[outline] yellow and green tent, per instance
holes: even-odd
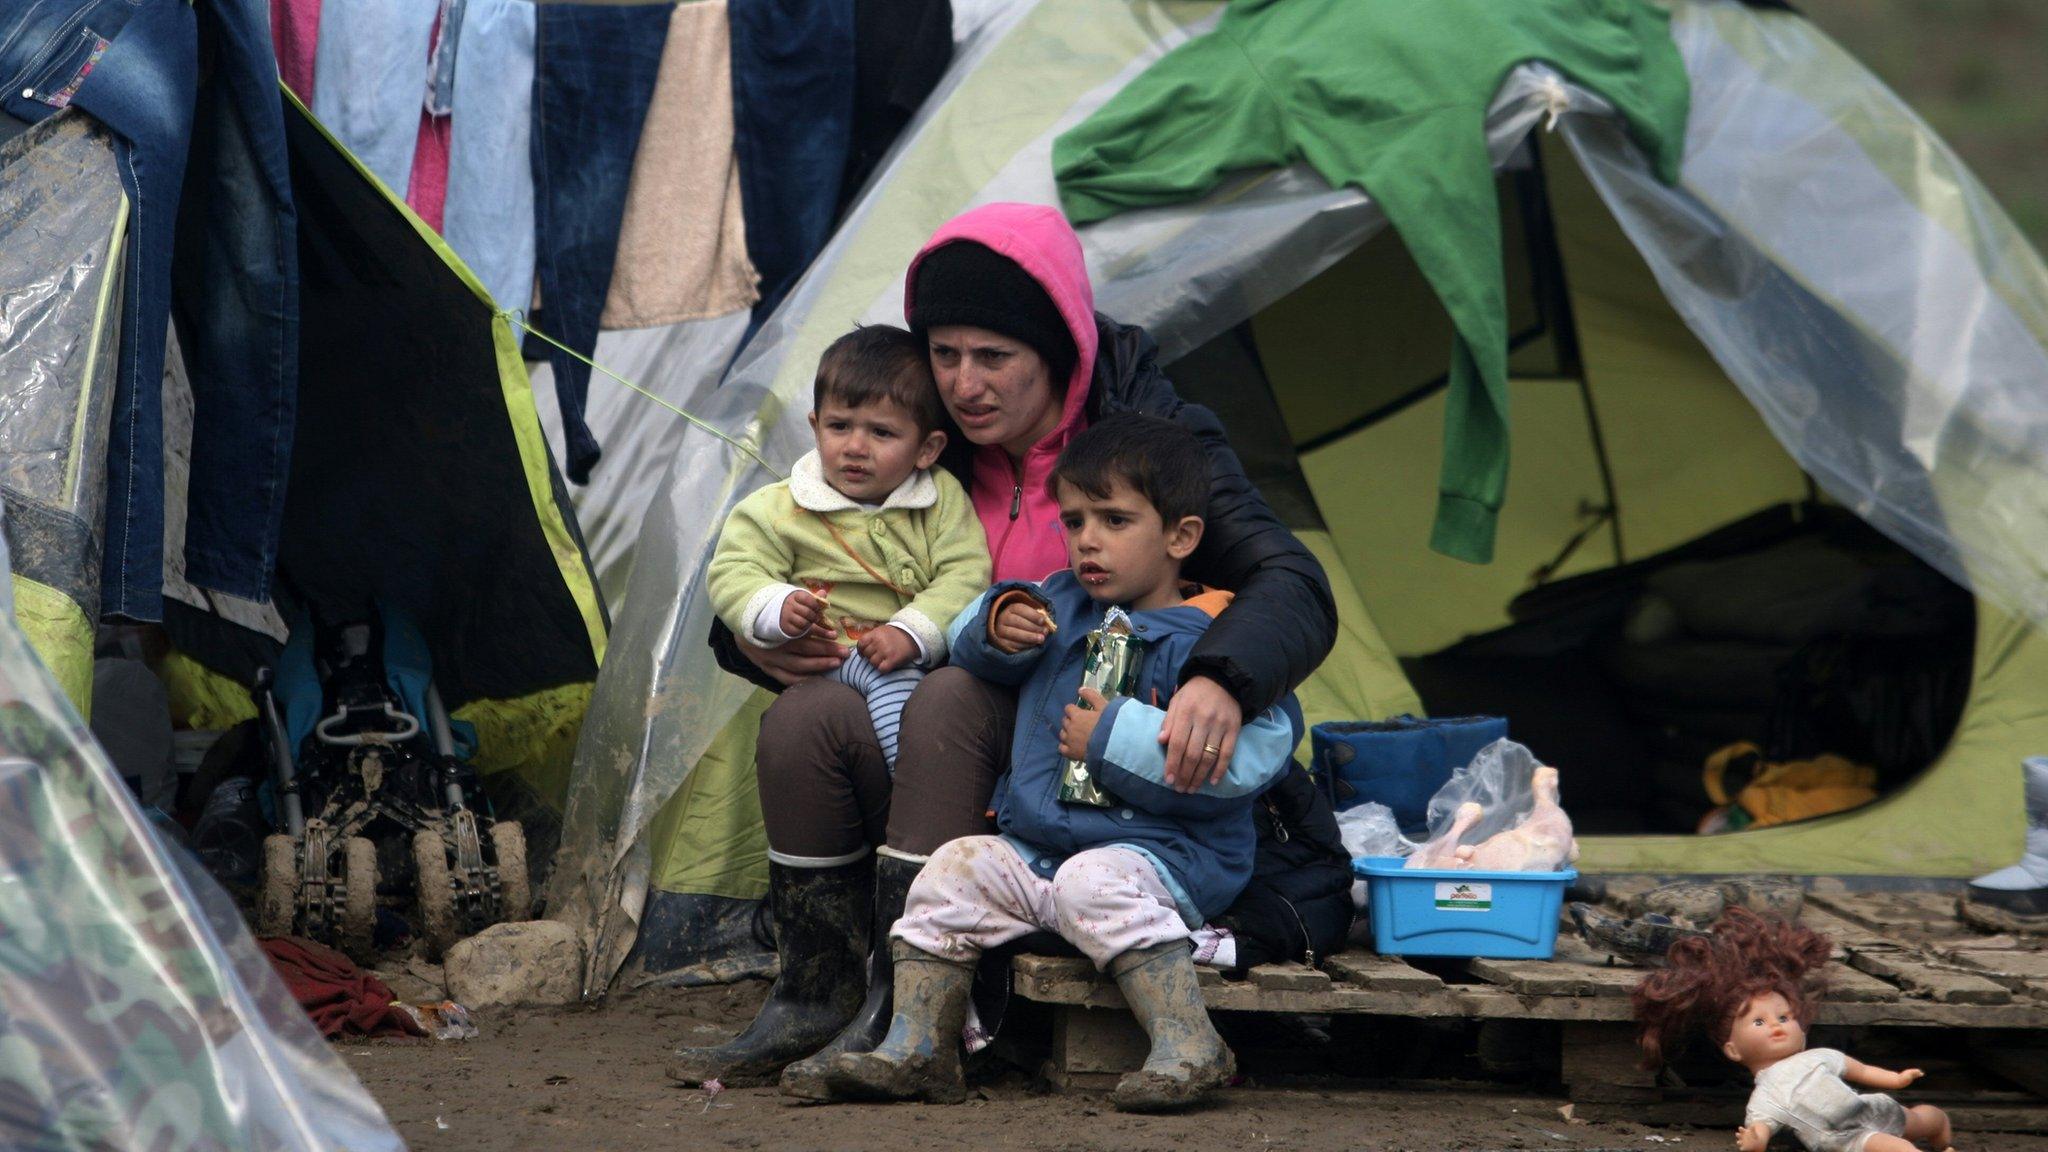
[[[1371,197],[1294,168],[1241,173],[1201,201],[1118,216],[1080,231],[1101,312],[1149,328],[1184,395],[1216,406],[1269,497],[1323,560],[1337,594],[1342,632],[1335,652],[1300,691],[1310,721],[1379,718],[1423,708],[1403,664],[1506,627],[1537,570],[1553,585],[1614,571],[1762,516],[1845,510],[1960,588],[1971,612],[1966,701],[1932,764],[1879,802],[1839,816],[1726,835],[1585,836],[1583,870],[1965,876],[2010,862],[2022,839],[2019,759],[2048,748],[2048,407],[2048,269],[1953,153],[1881,82],[1794,12],[1679,0],[1668,5],[1693,97],[1679,182],[1663,185],[1602,99],[1539,63],[1519,66],[1502,85],[1485,122],[1501,195],[1516,346],[1511,394],[1513,461],[1494,563],[1472,567],[1428,550],[1441,450],[1448,323]],[[638,947],[638,970],[701,964],[766,887],[752,744],[764,696],[711,662],[702,572],[726,510],[804,452],[811,372],[821,348],[855,322],[901,322],[901,278],[908,259],[939,224],[969,206],[1004,199],[1056,204],[1051,145],[1172,48],[1214,26],[1218,3],[1022,0],[983,7],[950,72],[804,279],[682,433],[665,485],[647,506],[612,660],[602,672],[580,745],[552,906],[592,942],[588,992],[602,992]]]

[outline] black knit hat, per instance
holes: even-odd
[[[908,317],[911,329],[921,336],[936,326],[963,325],[982,328],[1023,341],[1047,361],[1056,388],[1064,389],[1079,356],[1075,341],[1056,305],[1038,281],[1015,262],[973,241],[954,241],[927,253],[917,269],[912,292],[913,313]]]

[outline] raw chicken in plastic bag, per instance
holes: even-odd
[[[1402,836],[1394,812],[1386,805],[1370,802],[1336,813],[1342,845],[1350,858],[1403,856],[1414,850],[1416,846]],[[1367,884],[1361,879],[1353,883],[1351,891],[1354,907],[1364,909],[1367,902]]]
[[[1432,799],[1428,809],[1430,837],[1406,862],[1406,867],[1492,871],[1559,871],[1579,856],[1570,820],[1561,806],[1558,770],[1539,763],[1527,748],[1508,740],[1500,740],[1482,750],[1470,764],[1458,769]]]

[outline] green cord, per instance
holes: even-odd
[[[760,455],[754,447],[721,431],[712,425],[586,357],[526,323],[521,315],[513,310],[502,309],[498,314],[523,330],[573,357],[579,361],[681,417],[693,425],[722,440],[754,460],[780,480],[787,477]]]

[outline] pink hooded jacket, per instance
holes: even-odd
[[[913,259],[905,280],[905,313],[910,316],[918,267],[932,250],[957,241],[974,241],[1015,262],[1047,292],[1065,321],[1077,349],[1075,366],[1066,386],[1061,422],[1016,464],[999,444],[977,447],[969,493],[990,545],[995,580],[1039,580],[1068,564],[1057,506],[1045,489],[1056,459],[1068,442],[1086,427],[1085,409],[1094,369],[1098,339],[1092,291],[1078,237],[1056,208],[1022,203],[992,203],[963,213],[942,226]]]

